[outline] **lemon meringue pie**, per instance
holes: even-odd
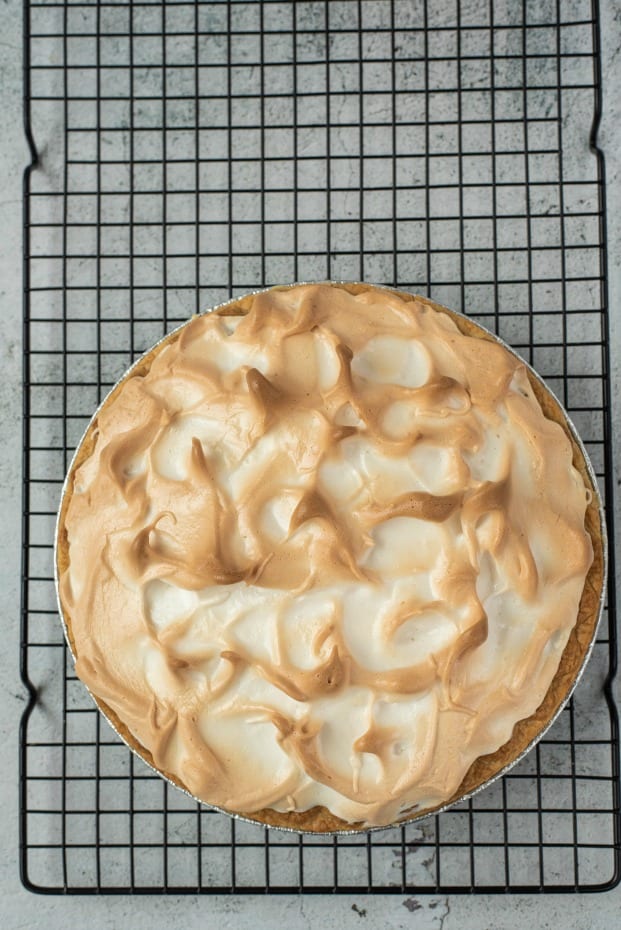
[[[558,404],[520,359],[474,323],[419,297],[372,286],[325,283],[269,289],[194,318],[145,355],[113,390],[94,417],[71,465],[59,519],[56,551],[60,604],[78,674],[124,739],[161,773],[207,804],[268,823],[308,830],[358,829],[392,824],[439,807],[476,788],[518,756],[553,716],[569,690],[593,638],[603,574],[602,539],[597,493],[583,454]]]

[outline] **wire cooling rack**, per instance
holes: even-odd
[[[618,725],[611,689],[616,651],[613,586],[593,656],[577,694],[547,736],[509,775],[467,803],[421,823],[364,837],[300,837],[234,821],[195,804],[156,776],[120,743],[73,674],[56,611],[52,577],[52,535],[61,484],[73,449],[98,401],[138,354],[186,317],[236,294],[272,283],[331,278],[394,284],[464,310],[508,340],[538,369],[566,405],[586,442],[612,521],[603,164],[595,139],[601,103],[597,11],[588,0],[348,2],[32,2],[25,10],[26,130],[33,161],[25,176],[25,409],[24,568],[22,673],[30,698],[21,728],[21,874],[27,888],[44,892],[543,891],[604,890],[620,878]]]

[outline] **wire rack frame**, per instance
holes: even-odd
[[[463,3],[385,2],[42,2],[29,1],[24,9],[25,131],[31,158],[24,176],[24,410],[23,569],[21,675],[29,696],[20,731],[20,871],[25,887],[43,893],[349,892],[602,891],[617,885],[621,874],[618,720],[611,687],[616,671],[614,555],[611,551],[607,610],[589,668],[573,700],[537,748],[505,778],[466,803],[422,823],[361,837],[301,837],[240,823],[188,801],[131,755],[98,715],[69,662],[53,597],[52,528],[65,468],[92,409],[135,357],[193,312],[260,285],[303,279],[365,279],[418,291],[470,314],[513,344],[556,390],[582,434],[600,482],[613,537],[604,160],[596,141],[601,109],[598,3],[585,0]]]

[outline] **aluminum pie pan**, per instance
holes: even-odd
[[[479,332],[479,337],[499,344],[525,367],[529,375],[554,402],[571,437],[574,447],[580,454],[592,496],[589,506],[595,504],[598,520],[599,541],[601,545],[601,585],[591,635],[574,674],[557,706],[524,747],[496,771],[472,788],[452,797],[441,805],[418,812],[388,825],[320,830],[312,830],[267,822],[211,804],[193,794],[177,780],[159,769],[143,754],[145,750],[132,735],[131,741],[119,728],[110,709],[82,682],[98,710],[128,749],[157,775],[198,804],[242,822],[294,834],[312,836],[350,836],[377,832],[415,824],[448,810],[473,797],[503,777],[529,753],[551,728],[569,702],[583,674],[593,650],[604,609],[608,574],[608,541],[604,508],[595,472],[577,429],[560,400],[533,367],[499,336],[464,315],[419,295],[388,286],[355,281],[327,280],[318,282],[304,281],[262,288],[239,295],[192,316],[152,345],[137,358],[109,390],[92,415],[74,451],[62,486],[54,534],[54,583],[58,611],[68,649],[74,662],[76,658],[60,595],[58,560],[60,535],[67,491],[83,446],[100,412],[111,396],[158,347],[170,340],[196,316],[221,311],[271,290],[285,290],[303,285],[322,284],[349,287],[367,287],[409,298],[419,299],[454,319],[467,321],[467,327]],[[509,740],[486,758],[491,758],[509,744],[513,736]],[[529,721],[533,714],[513,726]],[[570,632],[570,638],[577,625],[578,619]],[[466,780],[475,760],[464,776]],[[542,703],[548,698],[549,688]]]

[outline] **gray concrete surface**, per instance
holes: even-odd
[[[17,857],[17,724],[25,701],[18,677],[18,637],[21,438],[21,172],[28,154],[21,133],[21,9],[17,0],[4,0],[0,6],[0,86],[2,90],[0,124],[0,370],[4,375],[0,420],[0,615],[4,621],[5,639],[0,655],[0,788],[0,926],[7,929],[74,926],[105,930],[129,925],[135,930],[173,926],[238,928],[285,925],[292,928],[315,927],[410,927],[470,930],[562,926],[567,930],[604,930],[617,925],[621,908],[621,888],[603,895],[561,896],[459,897],[366,896],[270,897],[96,898],[41,898],[25,892],[19,883]],[[621,9],[617,0],[602,0],[605,110],[600,139],[607,156],[609,253],[613,370],[614,423],[621,424],[621,172]],[[621,483],[621,430],[615,430],[615,484],[617,488],[617,552],[619,543]]]

